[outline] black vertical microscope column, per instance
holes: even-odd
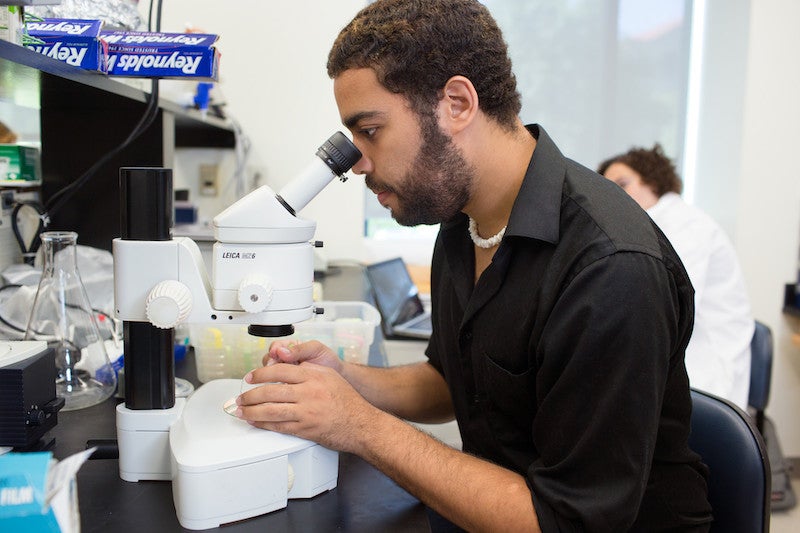
[[[136,410],[173,408],[175,401],[174,350],[174,329],[160,329],[147,322],[137,322],[123,321],[124,343],[125,403],[127,408]],[[127,240],[165,241],[171,239],[170,231],[173,218],[172,187],[172,170],[163,168],[120,168],[121,210],[121,239]]]

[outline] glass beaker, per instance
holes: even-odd
[[[91,306],[77,268],[77,232],[50,231],[40,234],[44,261],[42,274],[25,334],[25,340],[44,340],[54,349],[57,369],[56,388],[58,396],[65,399],[65,411],[85,408],[102,402],[114,393],[116,386],[116,375],[111,365]]]

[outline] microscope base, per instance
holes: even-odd
[[[174,407],[169,409],[137,410],[129,409],[123,404],[117,405],[117,435],[119,451],[120,478],[131,483],[146,480],[172,480],[169,440],[169,428],[180,416],[186,403],[186,398],[177,398]]]
[[[224,412],[223,404],[240,393],[241,379],[218,379],[199,387],[187,402],[181,416],[170,428],[170,447],[173,471],[172,485],[174,502],[179,522],[185,528],[194,530],[212,528],[231,522],[257,516],[286,507],[288,499],[309,498],[336,487],[338,479],[338,453],[306,440],[256,428]]]

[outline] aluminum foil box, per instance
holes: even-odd
[[[118,31],[101,31],[101,37],[108,45],[108,74],[112,76],[174,78],[183,78],[188,77],[213,80],[217,79],[220,54],[214,45],[219,36],[211,34],[196,34]]]
[[[102,72],[106,72],[107,44],[99,37],[102,25],[101,20],[48,18],[46,19],[26,22],[27,35],[24,41],[26,47],[44,55],[83,69]]]

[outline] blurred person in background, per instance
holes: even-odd
[[[608,159],[599,165],[598,172],[621,187],[647,212],[669,239],[684,264],[695,290],[695,319],[693,332],[686,353],[685,361],[691,386],[727,399],[746,411],[748,402],[751,360],[750,345],[754,329],[754,324],[744,279],[734,248],[724,231],[708,214],[685,202],[681,196],[682,184],[673,163],[665,154],[661,146],[657,144],[651,149],[637,147]]]

